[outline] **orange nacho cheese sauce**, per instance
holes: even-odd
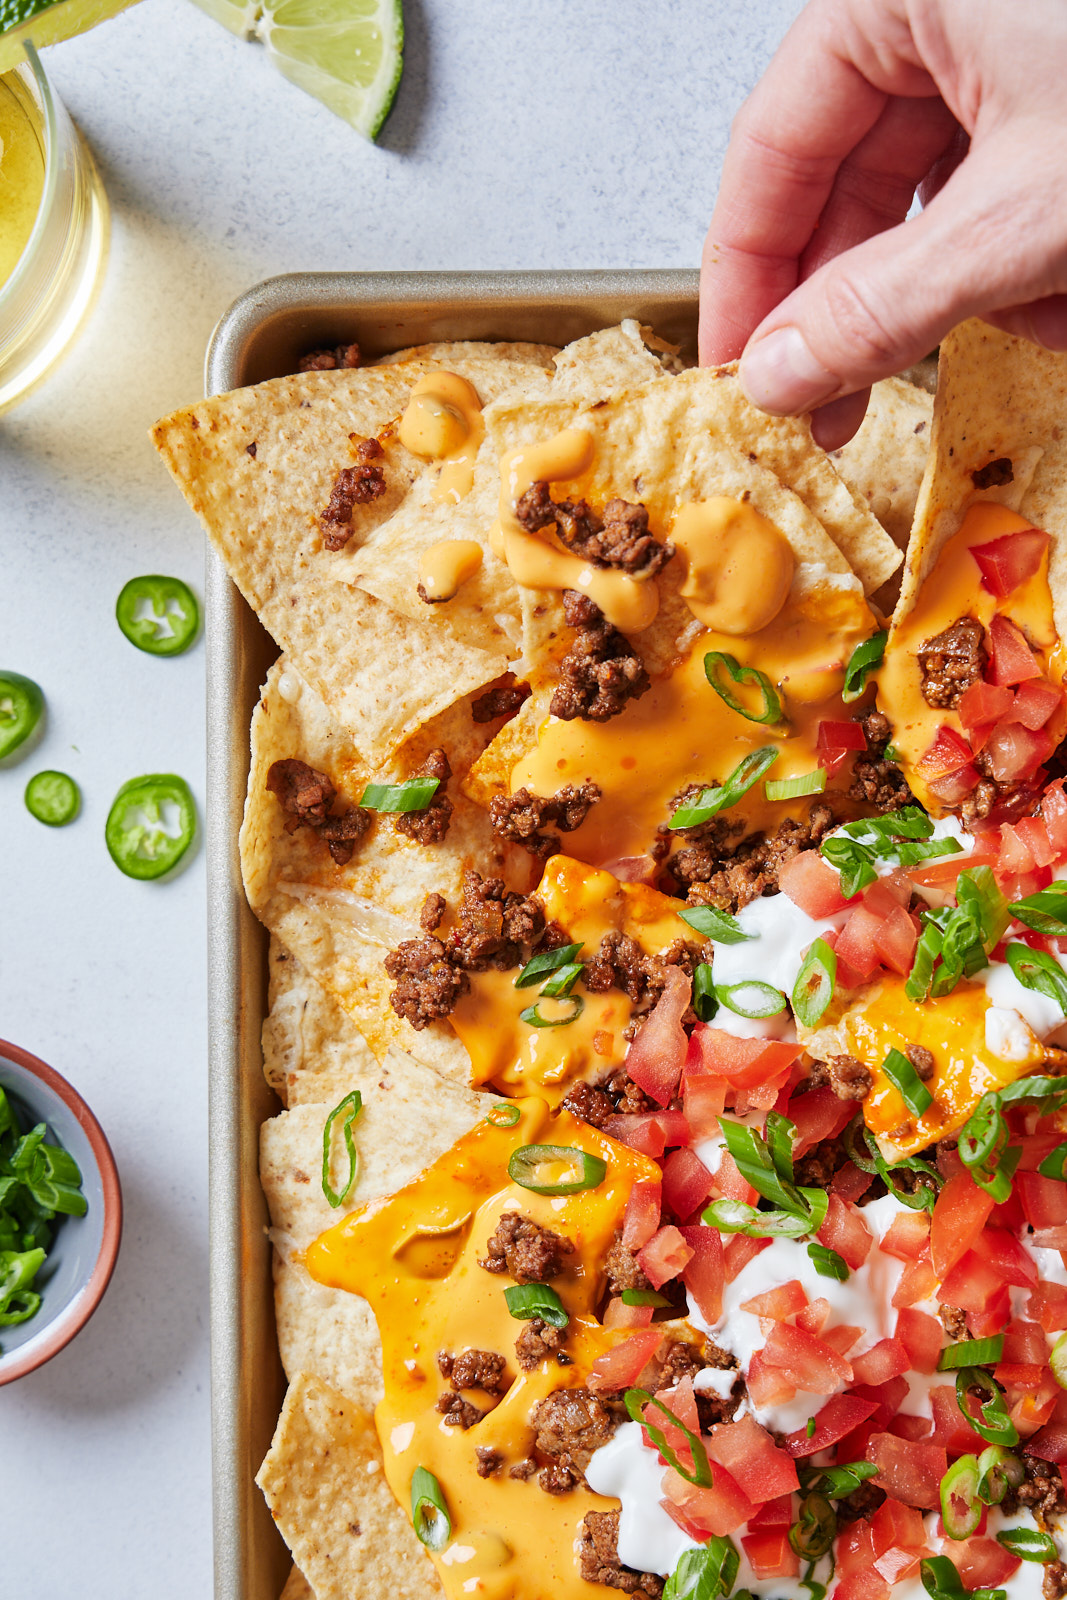
[[[1039,1068],[1045,1054],[1035,1037],[1031,1056],[1011,1062],[994,1057],[985,1044],[985,1017],[989,1005],[984,987],[962,981],[952,993],[931,1002],[914,1002],[905,995],[903,978],[888,974],[845,1021],[846,1050],[870,1069],[875,1083],[863,1103],[864,1120],[879,1140],[888,1160],[914,1154],[960,1128],[983,1093],[1003,1087]],[[917,1121],[881,1068],[887,1054],[894,1048],[904,1054],[916,1044],[930,1051],[936,1064],[934,1076],[925,1084],[935,1099],[922,1118]]]
[[[516,989],[514,971],[472,973],[470,992],[459,1001],[450,1021],[471,1055],[473,1085],[491,1084],[505,1092],[535,1088],[555,1103],[576,1078],[603,1075],[623,1060],[628,1045],[623,1033],[632,1015],[631,1001],[618,988],[599,995],[580,990],[585,1006],[576,1020],[563,1026],[536,1028],[520,1020],[521,1011],[538,1001],[538,987]],[[680,938],[692,937],[692,932],[677,914],[679,903],[642,884],[620,884],[615,878],[560,853],[548,859],[538,892],[548,919],[564,927],[572,943],[581,943],[580,960],[594,955],[604,934],[612,930],[631,935],[648,955],[658,954]],[[553,1001],[540,1001],[542,1015],[551,1016]]]
[[[1008,617],[1022,629],[1052,683],[1062,682],[1065,656],[1057,637],[1048,580],[1048,558],[1046,553],[1036,574],[1000,600],[981,585],[979,568],[970,553],[971,548],[1034,525],[1018,514],[995,502],[978,502],[970,507],[958,532],[948,541],[923,584],[914,608],[891,634],[878,678],[879,702],[893,723],[893,742],[917,800],[936,817],[945,809],[913,769],[944,724],[963,732],[957,711],[929,706],[922,695],[918,655],[928,640],[938,635],[963,616],[974,616],[986,629],[997,612]],[[1058,739],[1062,736],[1067,716],[1060,711],[1051,725]]]
[[[594,1314],[600,1288],[599,1266],[612,1242],[634,1182],[659,1178],[657,1165],[563,1113],[555,1119],[542,1101],[522,1100],[519,1121],[508,1129],[480,1123],[419,1177],[385,1201],[371,1203],[322,1235],[306,1251],[307,1270],[318,1283],[364,1295],[372,1306],[382,1338],[385,1396],[375,1413],[389,1483],[400,1505],[410,1514],[410,1481],[417,1466],[433,1471],[443,1489],[452,1524],[451,1541],[432,1557],[449,1600],[475,1596],[490,1600],[604,1600],[602,1587],[580,1579],[573,1547],[586,1510],[607,1510],[617,1503],[579,1488],[562,1499],[543,1492],[535,1481],[510,1479],[507,1468],[530,1455],[534,1440],[529,1413],[543,1397],[564,1386],[583,1387],[594,1359],[629,1333],[602,1329]],[[510,1316],[503,1295],[511,1277],[492,1274],[476,1264],[505,1209],[515,1209],[572,1241],[576,1252],[553,1284],[571,1317],[565,1349],[573,1363],[562,1367],[553,1358],[528,1374],[519,1370],[513,1348],[524,1324]],[[447,1427],[434,1402],[449,1387],[437,1368],[438,1351],[459,1352],[466,1348],[493,1350],[507,1357],[510,1387],[496,1406],[469,1430]],[[544,1197],[517,1186],[506,1175],[511,1152],[531,1142],[576,1146],[606,1161],[607,1175],[599,1187],[573,1196]],[[475,1446],[493,1447],[506,1457],[502,1472],[486,1480],[477,1476]],[[491,1398],[472,1390],[473,1402],[485,1410]]]
[[[646,851],[673,810],[672,801],[689,783],[724,779],[750,751],[772,743],[780,744],[780,756],[766,776],[777,780],[811,772],[817,765],[816,742],[820,720],[851,720],[854,711],[839,700],[845,669],[855,646],[876,630],[876,623],[859,590],[826,583],[798,595],[792,594],[770,624],[746,637],[709,630],[697,638],[673,672],[605,724],[549,718],[542,727],[536,748],[516,764],[511,775],[511,793],[524,786],[538,794],[553,795],[562,785],[595,779],[604,793],[580,828],[568,836],[568,851],[598,866]],[[790,726],[787,733],[751,721],[728,707],[707,682],[703,657],[716,649],[764,672],[781,693]],[[767,803],[761,781],[725,817],[744,823],[745,831],[776,828],[785,818],[806,816],[812,796]],[[748,699],[750,692],[738,686],[738,697]]]

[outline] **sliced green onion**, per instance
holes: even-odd
[[[328,1116],[323,1132],[322,1191],[331,1207],[336,1208],[346,1199],[355,1183],[358,1170],[358,1154],[352,1134],[352,1127],[359,1115],[362,1107],[361,1092],[353,1090],[341,1100]],[[339,1191],[333,1188],[330,1175],[333,1127],[340,1117],[345,1153],[348,1164],[347,1178]]]
[[[962,870],[957,879],[956,894],[958,906],[968,911],[979,925],[983,947],[990,952],[1000,941],[1011,919],[1008,903],[997,883],[991,868],[985,864]]]
[[[842,1282],[847,1280],[850,1274],[850,1270],[845,1260],[838,1252],[813,1240],[807,1246],[807,1252],[819,1275]]]
[[[988,1445],[978,1458],[979,1477],[978,1494],[984,1504],[991,1505],[1001,1504],[1009,1487],[1019,1487],[1025,1478],[1025,1470],[1019,1459],[1001,1446]]]
[[[873,1134],[862,1125],[862,1120],[858,1118],[846,1128],[843,1138],[846,1149],[854,1163],[865,1171],[872,1172],[881,1177],[887,1188],[903,1205],[915,1210],[933,1210],[942,1181],[941,1175],[935,1167],[917,1157],[907,1157],[890,1167],[882,1155]],[[930,1181],[917,1184],[913,1191],[908,1191],[897,1183],[896,1176],[904,1172],[913,1172]],[[870,1156],[869,1162],[860,1152],[857,1140],[859,1133],[863,1138]]]
[[[820,845],[820,852],[827,861],[839,871],[842,896],[850,900],[863,888],[874,882],[877,877],[874,862],[877,858],[873,850],[853,840],[834,834]]]
[[[916,841],[900,841],[896,847],[895,853],[899,860],[900,865],[905,867],[916,866],[925,861],[963,852],[962,847],[954,837],[941,838]]]
[[[802,1463],[797,1464],[801,1478],[808,1492],[816,1491],[831,1499],[846,1498],[855,1492],[863,1482],[876,1475],[878,1468],[871,1462],[853,1462],[835,1466],[820,1468],[813,1468]]]
[[[42,1296],[30,1287],[46,1258],[45,1249],[39,1246],[28,1250],[0,1250],[0,1326],[18,1325],[30,1319],[41,1306]]]
[[[1003,1359],[1004,1334],[985,1339],[961,1341],[945,1347],[938,1358],[937,1370],[946,1371],[982,1365],[995,1365]]]
[[[720,787],[706,787],[694,800],[681,806],[670,819],[671,830],[678,830],[702,824],[718,813],[738,803],[777,759],[780,752],[778,746],[764,746],[746,755],[727,777]]]
[[[705,673],[708,683],[730,709],[752,722],[763,724],[781,724],[785,717],[780,697],[766,674],[756,668],[742,665],[729,653],[714,651],[706,654],[704,658]],[[733,693],[724,678],[740,686],[754,685],[758,689],[762,702],[758,713],[751,710]]]
[[[829,1500],[820,1493],[811,1493],[800,1502],[798,1521],[789,1529],[789,1542],[792,1549],[804,1560],[817,1561],[829,1551],[837,1532],[837,1516]]]
[[[817,1430],[816,1418],[810,1415],[805,1426],[806,1437],[810,1439],[814,1437]]]
[[[978,1495],[979,1469],[977,1458],[972,1454],[965,1454],[953,1463],[942,1477],[940,1485],[940,1500],[945,1531],[952,1540],[962,1540],[970,1537],[977,1529],[984,1513],[984,1507]]]
[[[871,636],[856,646],[851,655],[845,671],[844,681],[840,696],[844,703],[850,703],[860,698],[865,691],[870,673],[882,662],[888,635],[885,630]]]
[[[955,1565],[948,1557],[940,1556],[923,1558],[920,1563],[920,1574],[922,1585],[933,1600],[962,1600],[966,1593],[959,1572]]]
[[[664,1308],[670,1305],[671,1301],[665,1296],[655,1290],[624,1289],[621,1295],[622,1303],[629,1306],[651,1306],[655,1308]]]
[[[964,1417],[973,1429],[989,1443],[1010,1447],[1019,1443],[1019,1434],[1006,1409],[1004,1393],[989,1373],[979,1366],[969,1366],[958,1371],[956,1379],[957,1404]],[[978,1412],[976,1416],[972,1402],[977,1400]],[[985,1398],[979,1399],[973,1393],[976,1389]]]
[[[914,1066],[899,1050],[891,1048],[882,1065],[883,1072],[900,1094],[905,1104],[916,1118],[921,1118],[933,1103],[933,1097],[919,1077]]]
[[[1061,1388],[1067,1389],[1067,1333],[1061,1333],[1053,1346],[1049,1356],[1049,1365],[1053,1376]]]
[[[718,1001],[716,997],[712,966],[708,963],[698,963],[694,970],[691,1005],[699,1021],[710,1022],[718,1010]]]
[[[1011,1553],[1027,1561],[1042,1563],[1050,1562],[1058,1559],[1058,1551],[1055,1542],[1048,1534],[1032,1528],[1018,1527],[999,1531],[995,1536],[998,1542]]]
[[[1005,952],[1013,974],[1023,986],[1052,1000],[1063,1012],[1067,1014],[1067,974],[1055,959],[1044,951],[1033,949],[1024,944],[1008,944]]]
[[[1067,884],[1059,883],[1010,905],[1011,916],[1040,934],[1051,937],[1067,937]]]
[[[778,1156],[777,1165],[767,1142],[756,1130],[729,1118],[720,1117],[720,1129],[724,1142],[742,1177],[764,1198],[784,1210],[803,1213],[804,1207],[799,1203],[798,1192],[794,1184],[791,1157],[787,1165],[783,1160],[781,1143],[776,1143],[774,1154]]]
[[[510,1179],[523,1188],[546,1195],[568,1195],[599,1187],[607,1173],[607,1162],[577,1147],[533,1144],[521,1147],[512,1153],[507,1169]],[[567,1178],[548,1174],[546,1169],[560,1165],[567,1167],[575,1176]]]
[[[584,965],[580,962],[570,962],[560,968],[543,986],[540,992],[542,997],[561,998],[570,996],[571,991],[584,970]]]
[[[925,921],[914,953],[912,966],[905,984],[905,994],[908,999],[919,1002],[926,1000],[929,995],[935,966],[942,952],[942,932],[935,922]]]
[[[734,944],[754,940],[758,935],[746,933],[733,915],[709,905],[681,907],[677,913],[687,924],[704,937],[723,944]]]
[[[1039,1174],[1061,1181],[1067,1179],[1067,1143],[1063,1143],[1055,1148],[1038,1166]]]
[[[835,953],[823,938],[819,937],[812,943],[805,956],[792,991],[791,1004],[798,1022],[805,1028],[814,1028],[822,1018],[833,996],[836,979],[837,961]]]
[[[483,1120],[495,1127],[504,1128],[514,1126],[520,1119],[520,1112],[518,1106],[511,1104],[501,1103],[490,1108]]]
[[[538,1283],[516,1285],[503,1290],[509,1314],[517,1320],[529,1320],[537,1318],[558,1329],[566,1328],[570,1318],[558,1294],[550,1286]]]
[[[737,1577],[740,1560],[738,1551],[729,1536],[711,1536],[707,1543],[697,1548],[684,1550],[664,1587],[663,1600],[717,1600],[718,1595],[729,1596]]]
[[[421,1542],[434,1552],[444,1548],[451,1536],[452,1524],[440,1484],[433,1473],[420,1466],[415,1469],[411,1481],[411,1506],[414,1531]]]
[[[811,772],[786,779],[766,780],[764,786],[765,798],[769,801],[780,801],[823,792],[826,786],[826,770],[820,767]]]
[[[582,996],[572,994],[565,997],[560,1003],[569,1005],[571,1009],[564,1015],[555,1018],[543,1016],[540,1010],[540,1001],[520,1011],[520,1020],[533,1027],[541,1028],[566,1026],[574,1022],[584,1010],[584,1000]]]
[[[782,1210],[762,1211],[744,1202],[725,1198],[711,1203],[702,1213],[702,1221],[724,1233],[738,1233],[752,1238],[777,1237],[800,1237],[812,1231],[812,1221],[801,1213]]]
[[[767,983],[756,979],[747,979],[725,985],[715,985],[715,994],[717,1001],[736,1014],[751,1020],[765,1019],[783,1012],[786,1006],[786,997],[782,991]]]
[[[634,1387],[626,1390],[623,1396],[625,1407],[632,1420],[641,1424],[666,1462],[686,1481],[697,1486],[707,1488],[712,1486],[712,1475],[705,1449],[699,1435],[692,1432],[663,1402],[646,1390]],[[676,1453],[669,1444],[663,1431],[647,1421],[643,1413],[648,1406],[655,1407],[676,1427],[684,1434],[692,1455],[693,1467],[692,1473],[682,1464]]]
[[[524,966],[514,981],[515,988],[522,988],[534,986],[543,978],[574,961],[582,947],[580,943],[573,943],[534,955]]]
[[[440,785],[441,779],[429,777],[416,777],[394,785],[372,783],[367,785],[358,804],[364,808],[381,813],[408,813],[426,809]]]

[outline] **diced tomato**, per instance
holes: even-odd
[[[844,1394],[833,1396],[815,1416],[815,1432],[809,1436],[806,1426],[784,1436],[783,1446],[792,1457],[800,1459],[829,1448],[873,1415],[878,1409],[877,1402]]]
[[[994,866],[997,858],[995,849],[981,853],[977,848],[970,854],[960,853],[933,860],[922,866],[907,869],[906,875],[910,882],[919,887],[931,889],[946,889],[954,887],[961,871],[980,865]]]
[[[685,1221],[708,1200],[712,1186],[712,1176],[691,1148],[679,1148],[670,1154],[663,1165],[663,1199],[669,1210],[680,1220]]]
[[[1047,679],[1041,678],[1022,683],[1016,691],[1011,714],[1012,719],[1035,731],[1043,727],[1063,704],[1063,690],[1050,683]]]
[[[877,1510],[871,1520],[872,1543],[875,1554],[879,1556],[893,1548],[917,1551],[924,1551],[926,1544],[926,1533],[921,1513],[917,1508],[907,1505],[895,1498],[887,1498]]]
[[[845,1201],[854,1203],[860,1199],[874,1181],[873,1175],[864,1172],[850,1161],[846,1161],[835,1174],[831,1182],[831,1191]]]
[[[658,1290],[664,1283],[680,1274],[695,1254],[676,1226],[668,1225],[660,1228],[650,1241],[638,1252],[637,1259],[642,1270],[654,1288]]]
[[[593,1361],[588,1383],[591,1390],[633,1387],[663,1341],[664,1331],[650,1328],[620,1343]]]
[[[751,1356],[746,1376],[746,1387],[752,1403],[759,1408],[787,1403],[795,1397],[796,1386],[782,1369],[766,1364],[761,1351],[757,1351]]]
[[[724,1264],[726,1281],[731,1282],[737,1277],[747,1264],[771,1244],[771,1240],[767,1238],[752,1239],[740,1234],[729,1237],[724,1246]]]
[[[873,1540],[873,1527],[871,1522],[861,1518],[847,1523],[840,1531],[837,1541],[837,1569],[840,1575],[847,1577],[870,1568],[877,1554]]]
[[[998,614],[993,617],[988,632],[990,655],[988,678],[995,685],[1013,685],[1041,676],[1041,668],[1023,634],[1016,624],[1005,616]]]
[[[952,1305],[968,1312],[983,1313],[1007,1291],[997,1269],[975,1251],[969,1249],[952,1267],[943,1279],[937,1294],[939,1303]]]
[[[1043,729],[1033,731],[1017,722],[1002,722],[994,727],[984,747],[992,777],[1001,782],[1012,782],[1031,777],[1052,752],[1056,744],[1050,734]]]
[[[742,1535],[741,1541],[750,1564],[757,1579],[784,1578],[795,1578],[799,1576],[799,1558],[789,1544],[788,1531],[768,1528]]]
[[[1040,817],[1030,816],[1021,818],[1015,824],[1016,833],[1024,842],[1029,851],[1035,866],[1039,869],[1050,866],[1055,862],[1057,853],[1051,843],[1046,826]]]
[[[983,587],[998,598],[1004,598],[1034,575],[1038,571],[1049,544],[1049,534],[1037,528],[1025,528],[970,547],[970,552],[981,570]]]
[[[862,751],[866,749],[866,738],[860,723],[822,720],[819,725],[816,746],[818,764],[831,776],[838,771],[850,751]]]
[[[1041,813],[1052,845],[1060,856],[1067,854],[1067,797],[1064,793],[1063,784],[1064,780],[1060,779],[1046,789],[1041,801]]]
[[[929,1392],[933,1421],[933,1432],[929,1441],[942,1447],[953,1456],[963,1453],[980,1453],[985,1446],[979,1435],[967,1423],[959,1408],[954,1384],[932,1386]]]
[[[721,1236],[716,1229],[699,1225],[679,1227],[685,1245],[693,1252],[682,1273],[683,1282],[693,1298],[703,1318],[712,1326],[722,1314],[722,1298],[725,1281],[724,1249]]]
[[[790,1455],[777,1447],[768,1433],[750,1416],[745,1415],[732,1422],[714,1426],[707,1446],[709,1457],[722,1466],[732,1475],[750,1500],[759,1503],[793,1491],[798,1487],[796,1468]]]
[[[770,1333],[763,1351],[764,1361],[769,1365],[780,1368],[795,1387],[815,1394],[828,1394],[853,1380],[852,1366],[827,1343],[807,1333],[799,1327],[776,1323]]]
[[[907,1351],[911,1366],[917,1372],[929,1374],[935,1371],[944,1339],[943,1330],[938,1319],[922,1311],[905,1306],[898,1311],[895,1337]]]
[[[911,1307],[923,1300],[930,1298],[937,1286],[938,1278],[927,1255],[919,1259],[905,1263],[904,1271],[890,1302],[897,1309]]]
[[[875,947],[883,963],[893,971],[905,977],[910,971],[920,931],[918,919],[898,905],[881,923],[874,935]]]
[[[939,1194],[933,1212],[931,1227],[931,1260],[936,1275],[943,1280],[954,1264],[968,1251],[986,1223],[993,1205],[993,1197],[975,1183],[967,1171],[945,1182]]]
[[[779,887],[793,902],[811,918],[818,919],[832,915],[843,908],[848,903],[840,893],[840,878],[838,872],[826,862],[817,849],[805,849],[800,851],[781,865],[778,878]]]
[[[918,1260],[929,1245],[930,1235],[930,1220],[928,1212],[907,1210],[901,1212],[893,1221],[880,1242],[881,1253],[906,1261]]]
[[[713,1179],[713,1187],[716,1194],[720,1197],[740,1200],[746,1203],[754,1203],[757,1193],[741,1174],[729,1151],[724,1151],[721,1157],[719,1167]]]
[[[898,1413],[889,1423],[886,1431],[893,1433],[897,1437],[910,1441],[930,1441],[932,1425],[931,1419],[903,1413]]]
[[[1029,1440],[1023,1448],[1023,1453],[1057,1464],[1067,1464],[1067,1422],[1054,1421],[1044,1427]]]
[[[1031,1288],[1037,1283],[1037,1269],[1031,1257],[1024,1249],[1016,1236],[1004,1229],[988,1225],[976,1241],[975,1249],[997,1272],[1003,1283],[1022,1288]]]
[[[1021,1559],[1008,1551],[994,1539],[977,1536],[967,1540],[952,1542],[951,1557],[959,1572],[965,1589],[1001,1587],[1021,1566]]]
[[[839,1323],[822,1330],[820,1336],[823,1342],[841,1356],[846,1357],[865,1332],[861,1327]]]
[[[1028,1222],[1036,1230],[1067,1224],[1067,1183],[1032,1172],[1019,1172],[1015,1181]]]
[[[798,1325],[807,1332],[817,1336],[821,1334],[831,1312],[831,1307],[829,1301],[822,1297],[818,1297],[798,1312],[796,1320]]]
[[[1005,1331],[1003,1354],[1003,1361],[1011,1363],[1043,1363],[1047,1360],[1048,1348],[1043,1329],[1036,1321],[1020,1318],[1013,1318]],[[1033,1295],[1028,1309],[1033,1310]]]
[[[692,1142],[697,1142],[718,1133],[719,1117],[725,1107],[727,1086],[724,1079],[704,1072],[691,1072],[687,1067],[683,1072],[683,1111]]]
[[[1029,1314],[1036,1319],[1047,1333],[1067,1329],[1067,1287],[1050,1283],[1041,1283],[1031,1294],[1028,1306]]]
[[[740,1309],[760,1317],[778,1321],[785,1321],[808,1306],[808,1297],[799,1280],[793,1279],[778,1287],[755,1296],[741,1304]]]
[[[659,1112],[636,1114],[616,1114],[605,1121],[603,1130],[611,1137],[639,1152],[657,1158],[661,1157],[668,1146],[680,1146],[689,1142],[689,1128],[682,1111],[664,1110]]]
[[[969,734],[975,729],[1001,720],[1013,709],[1014,697],[1011,689],[1005,686],[996,686],[978,678],[961,696],[957,709],[962,724]]]
[[[661,1504],[681,1527],[700,1542],[705,1542],[709,1535],[726,1536],[747,1523],[755,1508],[725,1467],[713,1473],[713,1485],[709,1488],[702,1488],[688,1483],[670,1468],[665,1472],[662,1482],[665,1498]]]
[[[704,1070],[724,1078],[736,1089],[748,1089],[760,1086],[786,1072],[794,1063],[801,1051],[800,1044],[761,1038],[741,1038],[719,1029],[697,1024],[689,1041]]]
[[[662,1184],[647,1180],[635,1182],[631,1189],[623,1219],[622,1242],[627,1249],[633,1251],[641,1248],[653,1237],[660,1225]]]
[[[984,1307],[979,1310],[967,1310],[967,1319],[968,1338],[979,1339],[992,1337],[999,1333],[1010,1316],[1010,1293],[1006,1286],[988,1296]]]
[[[956,730],[947,724],[941,724],[934,739],[917,764],[918,770],[927,782],[961,770],[971,762],[973,753],[969,745]]]
[[[960,804],[973,790],[979,781],[980,773],[972,763],[953,772],[928,780],[927,787],[937,799],[950,806]]]
[[[856,1383],[852,1392],[858,1397],[874,1401],[878,1405],[878,1409],[871,1420],[880,1427],[885,1427],[896,1414],[908,1396],[909,1388],[907,1380],[903,1376],[893,1378],[879,1385]]]
[[[854,1113],[852,1104],[839,1098],[827,1084],[804,1093],[791,1095],[786,1114],[795,1124],[797,1131],[793,1148],[794,1158],[798,1158],[826,1139],[836,1138],[843,1130]]]
[[[869,1230],[859,1210],[841,1200],[838,1195],[830,1193],[826,1217],[816,1236],[821,1242],[841,1255],[849,1267],[855,1270],[862,1266],[870,1253],[873,1241]]]
[[[838,935],[835,946],[835,952],[840,960],[862,979],[868,978],[879,964],[881,958],[875,939],[882,925],[881,919],[870,912],[864,905],[859,904],[852,912]]]
[[[788,1528],[794,1520],[792,1496],[788,1494],[784,1494],[762,1504],[750,1520],[749,1526],[753,1528],[769,1527]]]
[[[861,1355],[852,1357],[851,1362],[856,1380],[865,1384],[876,1385],[881,1384],[908,1371],[911,1363],[908,1351],[898,1339],[892,1337],[881,1340]]]
[[[938,1507],[940,1482],[948,1468],[946,1449],[934,1444],[903,1440],[888,1432],[873,1435],[868,1445],[866,1459],[878,1466],[877,1484],[889,1494],[908,1505],[924,1508]]]
[[[657,1391],[655,1398],[668,1406],[684,1427],[695,1433],[699,1432],[699,1422],[692,1377],[687,1374],[671,1388]],[[642,1414],[645,1421],[657,1427],[663,1427],[668,1444],[678,1452],[684,1449],[688,1455],[690,1448],[682,1430],[666,1420],[656,1407],[645,1405]],[[651,1438],[646,1436],[647,1442],[651,1447]]]
[[[680,1022],[691,1000],[691,979],[680,966],[667,966],[665,986],[654,1007],[643,1023],[626,1057],[626,1073],[648,1096],[662,1106],[668,1105],[675,1091],[687,1052],[688,1040]]]
[[[652,1322],[653,1306],[633,1306],[625,1304],[620,1297],[613,1297],[608,1302],[604,1315],[603,1326],[607,1328],[645,1328]]]

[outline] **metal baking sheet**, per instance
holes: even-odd
[[[213,1482],[216,1600],[278,1600],[290,1560],[253,1479],[274,1429],[285,1386],[276,1347],[266,1206],[258,1181],[258,1129],[279,1106],[263,1079],[259,1034],[266,1007],[267,933],[249,911],[242,891],[237,844],[249,769],[248,727],[261,683],[277,650],[211,551],[206,578],[208,713],[207,825],[209,994],[210,1208]],[[689,270],[295,274],[267,280],[239,298],[218,323],[207,352],[206,393],[218,393],[292,372],[306,350],[357,340],[368,359],[417,343],[451,339],[526,340],[560,345],[633,315],[693,359],[696,353],[697,273]]]

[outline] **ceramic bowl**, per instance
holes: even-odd
[[[72,1155],[80,1167],[88,1209],[84,1218],[59,1218],[53,1244],[33,1287],[43,1295],[41,1309],[25,1323],[0,1328],[0,1386],[34,1371],[70,1342],[92,1315],[107,1288],[117,1256],[122,1230],[122,1202],[118,1175],[108,1142],[92,1112],[74,1088],[50,1066],[21,1048],[0,1040],[0,1085],[9,1097],[23,1132],[43,1120],[47,1125],[49,1142],[57,1142]]]

